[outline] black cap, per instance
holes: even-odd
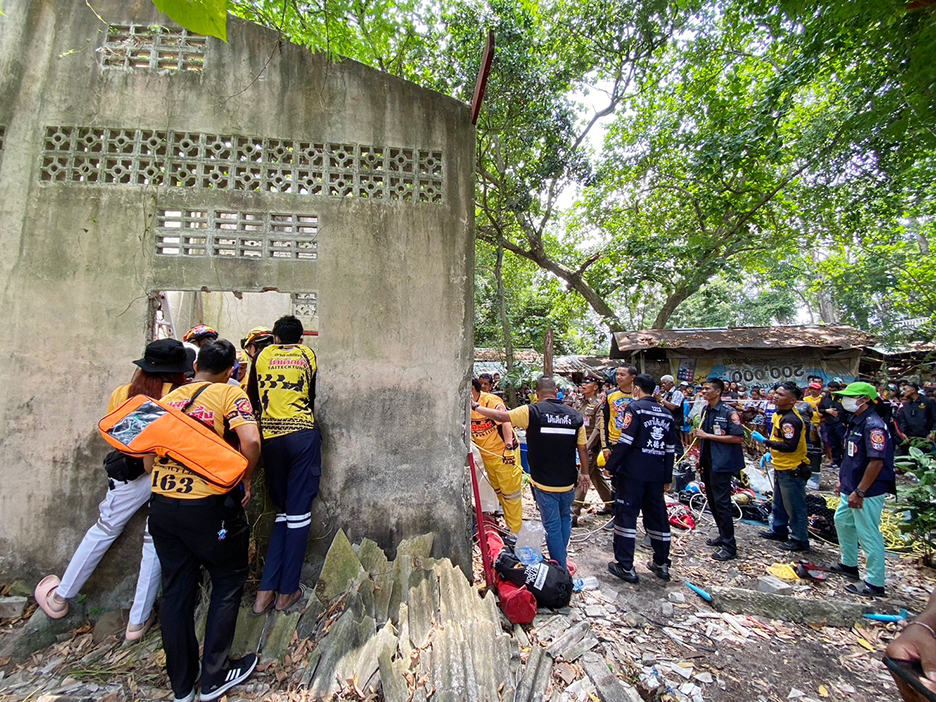
[[[160,339],[148,344],[142,358],[132,362],[146,372],[159,374],[180,373],[192,373],[195,356],[194,350],[186,348],[182,343],[173,339]]]

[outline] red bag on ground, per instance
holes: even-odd
[[[503,580],[495,573],[495,586],[498,596],[500,606],[507,619],[513,624],[528,624],[532,622],[537,612],[537,604],[534,595],[524,586],[519,586]],[[504,548],[504,544],[499,535],[495,531],[491,530],[486,533],[489,551],[493,561]]]

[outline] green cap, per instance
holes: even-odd
[[[866,382],[853,382],[848,385],[842,390],[833,392],[833,394],[844,396],[859,397],[866,396],[876,401],[878,398],[878,393],[874,386]]]

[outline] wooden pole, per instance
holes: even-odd
[[[494,55],[495,44],[494,31],[489,29],[485,50],[483,55],[474,93],[471,104],[471,121],[472,125],[476,125],[485,93],[488,79],[490,73]]]
[[[553,339],[553,330],[550,324],[546,330],[544,342],[544,376],[550,378],[553,376],[553,357],[554,353],[553,348],[554,344]]]

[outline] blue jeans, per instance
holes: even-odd
[[[547,492],[533,487],[533,492],[541,517],[546,534],[546,543],[550,558],[554,560],[563,568],[567,568],[567,547],[571,533],[572,517],[571,508],[574,501],[574,488],[564,492]]]
[[[809,542],[808,523],[808,515],[806,501],[806,480],[794,477],[794,470],[775,470],[774,492],[771,525],[773,532],[786,536],[792,532],[792,538],[805,544]]]

